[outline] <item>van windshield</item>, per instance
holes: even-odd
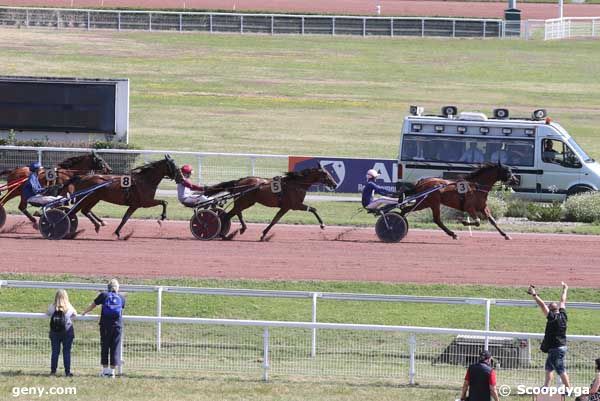
[[[488,162],[500,162],[509,165],[530,167],[534,165],[534,141],[529,139],[466,137],[458,137],[405,134],[403,138],[402,146],[401,161],[412,161],[454,163],[476,164]]]
[[[571,137],[567,141],[569,145],[575,152],[577,154],[581,157],[584,162],[589,163],[594,162],[594,159],[593,159],[588,155],[586,153]]]

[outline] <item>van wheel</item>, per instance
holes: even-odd
[[[572,187],[568,190],[567,195],[567,199],[568,197],[576,195],[591,192],[593,191],[593,189],[587,186],[580,185]]]

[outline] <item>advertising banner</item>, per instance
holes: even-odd
[[[303,169],[319,166],[328,171],[336,182],[337,186],[334,192],[345,193],[354,193],[361,192],[365,183],[367,170],[374,169],[381,173],[376,182],[392,192],[396,190],[395,184],[398,180],[398,167],[397,160],[391,159],[362,159],[350,158],[316,157],[289,156],[288,165],[290,171],[299,171]],[[310,190],[326,190],[317,186],[313,186]]]

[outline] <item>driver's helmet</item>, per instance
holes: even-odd
[[[39,162],[34,162],[29,165],[30,172],[31,171],[36,171],[42,168],[42,164]]]
[[[181,169],[182,174],[191,174],[193,170],[191,165],[187,164],[186,164],[182,166]]]
[[[373,169],[369,169],[366,174],[367,179],[376,178],[380,175],[379,174],[377,170]]]

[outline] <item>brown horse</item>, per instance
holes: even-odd
[[[183,179],[178,167],[168,154],[162,159],[131,170],[130,176],[106,175],[96,175],[73,178],[71,182],[66,183],[66,191],[70,192],[82,190],[106,182],[111,182],[111,184],[101,188],[89,195],[75,208],[73,212],[81,211],[94,225],[97,233],[101,225],[91,216],[91,210],[98,202],[103,201],[119,205],[129,206],[120,224],[114,233],[119,239],[121,229],[134,212],[140,207],[147,208],[162,205],[161,221],[167,218],[166,211],[167,201],[155,199],[156,190],[163,178],[169,178],[179,182]],[[130,177],[129,187],[123,185],[123,177]]]
[[[68,181],[73,177],[77,175],[83,175],[98,172],[105,174],[109,174],[112,170],[110,166],[94,151],[89,154],[72,157],[64,160],[57,165],[56,184],[62,184]],[[0,198],[0,203],[4,204],[13,198],[21,195],[21,199],[18,208],[31,222],[37,228],[37,221],[27,210],[27,199],[22,198],[22,185]],[[29,167],[25,166],[0,172],[0,176],[7,176],[7,181],[9,184],[18,180],[29,177],[30,173]],[[42,170],[38,176],[41,186],[48,186],[45,175],[45,171]]]
[[[442,223],[440,208],[441,204],[469,214],[475,220],[471,222],[463,222],[463,225],[480,226],[480,215],[485,216],[504,238],[510,240],[509,236],[499,228],[487,205],[488,194],[494,184],[499,181],[511,185],[518,183],[518,179],[513,174],[510,167],[499,164],[488,163],[483,165],[478,169],[458,180],[447,180],[439,178],[425,178],[418,181],[415,185],[413,192],[417,193],[426,191],[437,186],[443,186],[440,190],[430,194],[420,202],[417,200],[414,206],[407,205],[401,210],[405,213],[431,208],[434,222],[445,232],[454,239],[458,239],[457,235]]]
[[[319,167],[295,172],[287,172],[283,177],[268,179],[257,177],[247,177],[236,180],[225,182],[206,188],[205,195],[210,196],[223,191],[227,191],[233,194],[241,194],[235,199],[233,208],[225,215],[224,219],[231,220],[232,216],[237,216],[242,226],[238,233],[243,234],[247,228],[242,215],[242,211],[257,203],[270,207],[279,207],[280,209],[262,233],[261,241],[265,239],[267,232],[290,210],[298,210],[311,212],[318,219],[321,229],[325,228],[323,222],[317,213],[316,208],[303,204],[308,188],[314,184],[322,184],[332,189],[336,187],[336,183],[328,172]],[[237,231],[227,238],[231,239]]]

